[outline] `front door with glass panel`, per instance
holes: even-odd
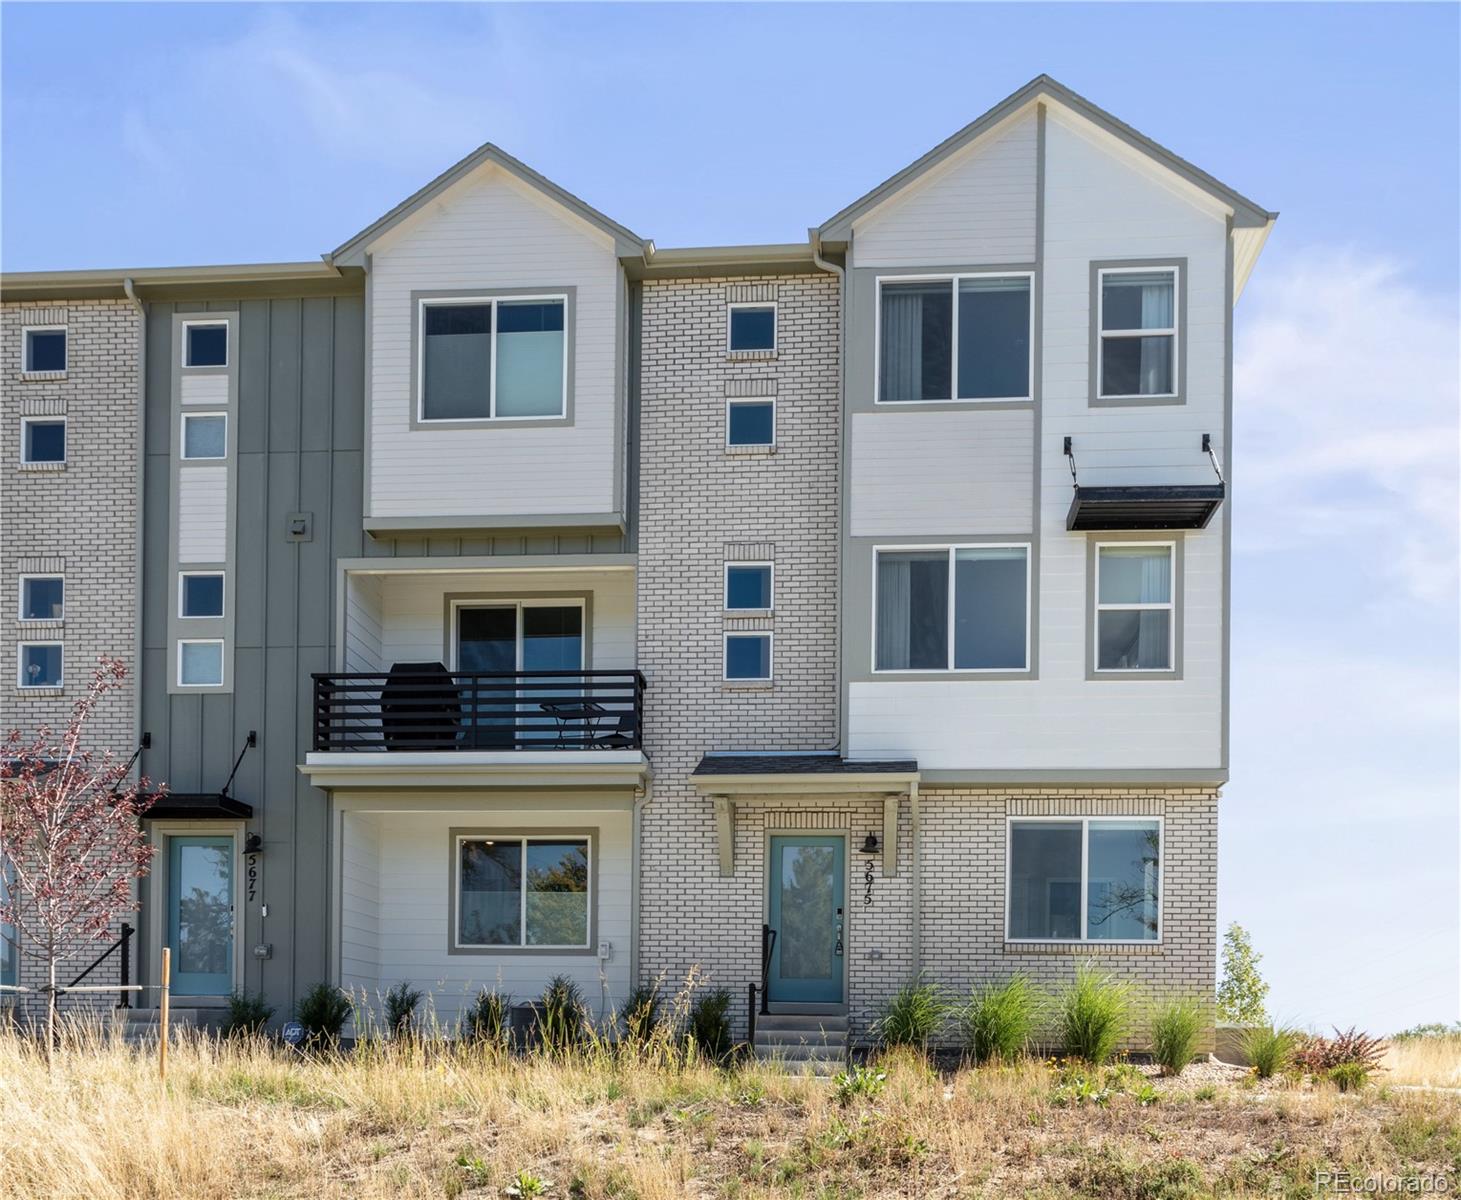
[[[523,673],[521,683],[532,685],[531,672],[583,671],[584,611],[582,604],[526,602],[458,607],[456,611],[456,669],[461,673]],[[472,692],[475,744],[483,748],[513,745],[524,740],[552,739],[556,732],[552,713],[544,710],[542,701],[575,690],[561,686],[487,687]]]
[[[234,988],[234,839],[230,836],[176,836],[169,838],[168,877],[167,941],[172,953],[172,989],[175,994],[194,996],[228,995]]]
[[[776,932],[768,978],[768,999],[773,1002],[837,1004],[844,1002],[844,839],[839,836],[813,835],[779,835],[770,838],[768,924]]]

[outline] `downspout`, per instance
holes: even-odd
[[[641,788],[636,789],[632,815],[631,874],[631,898],[629,964],[630,990],[639,985],[639,953],[641,898],[641,847],[643,824],[643,812],[652,799],[652,777],[646,776]]]
[[[143,733],[142,724],[141,668],[143,659],[143,607],[145,512],[147,329],[146,310],[138,295],[132,277],[125,277],[122,282],[124,294],[136,314],[138,334],[137,365],[137,397],[138,409],[136,425],[135,509],[133,626],[133,674],[130,690],[134,706],[134,743],[140,747]],[[145,940],[139,935],[135,939],[134,960],[138,979],[143,979]],[[143,880],[139,879],[132,884],[133,898],[141,908]],[[142,775],[143,763],[139,754],[136,766],[137,777]]]
[[[919,786],[917,780],[909,783],[911,849],[912,859],[910,872],[911,902],[911,949],[913,964],[913,978],[917,979],[922,973],[921,938],[921,820]]]
[[[846,388],[846,345],[847,313],[846,276],[844,268],[823,257],[820,235],[816,229],[808,230],[814,264],[820,269],[837,276],[839,301],[838,416],[835,492],[838,506],[838,522],[836,584],[838,641],[836,659],[836,696],[835,711],[837,747],[845,757],[848,748],[842,742],[845,677],[843,668],[842,623],[844,556],[843,547],[845,531],[842,518],[845,508],[843,493],[843,447],[845,438]]]

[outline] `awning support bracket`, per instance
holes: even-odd
[[[1210,434],[1204,433],[1202,437],[1202,451],[1207,455],[1217,477],[1220,483],[1225,483],[1223,472],[1213,449]]]
[[[250,730],[238,755],[228,778],[219,793],[220,797],[227,798],[232,784],[246,752],[251,748],[257,746],[258,737],[256,731]]]

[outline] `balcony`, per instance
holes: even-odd
[[[645,679],[638,670],[547,671],[471,673],[452,672],[436,663],[403,663],[384,673],[315,673],[313,747],[315,754],[350,752],[378,753],[523,752],[539,754],[567,751],[641,751]]]

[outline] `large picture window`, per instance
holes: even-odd
[[[1174,663],[1175,614],[1174,543],[1110,543],[1095,546],[1095,668],[1099,672],[1172,671]]]
[[[1108,268],[1099,271],[1098,358],[1098,399],[1174,398],[1178,393],[1178,271],[1177,267],[1150,268]]]
[[[972,545],[875,550],[874,665],[876,671],[1027,671],[1029,652],[1029,547],[1024,545]]]
[[[499,836],[459,836],[456,848],[456,946],[469,949],[486,947],[585,949],[589,947],[590,929],[591,846],[587,836]]]
[[[1017,400],[1030,400],[1032,333],[1031,275],[978,274],[936,278],[888,279],[879,281],[879,403]]]
[[[419,420],[426,421],[530,420],[565,417],[567,410],[566,296],[542,296],[420,302]]]
[[[1157,819],[1060,818],[1009,822],[1008,863],[1007,934],[1008,940],[1142,942],[1160,940],[1161,822]]]

